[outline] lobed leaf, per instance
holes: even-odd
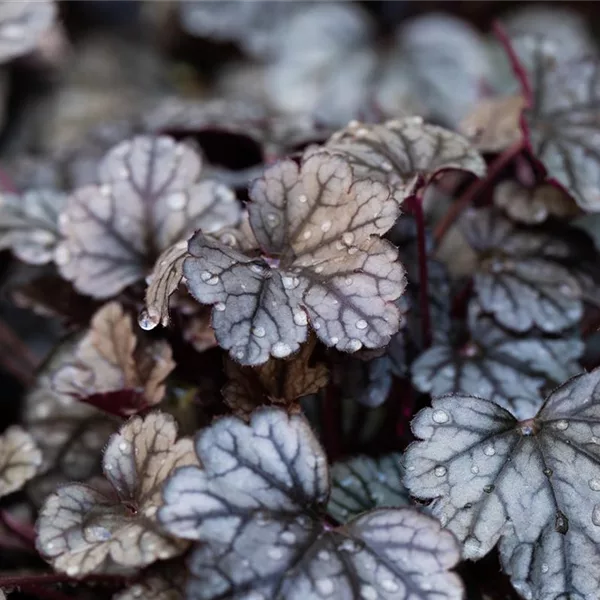
[[[134,417],[112,436],[104,453],[103,464],[105,475],[115,491],[111,494],[80,483],[66,485],[47,498],[38,518],[36,543],[39,553],[58,570],[72,577],[109,570],[115,567],[141,567],[179,554],[185,550],[185,544],[168,536],[156,521],[162,485],[167,476],[177,467],[195,464],[191,440],[183,439],[176,442],[177,430],[175,420],[169,415],[156,412],[143,417]]]
[[[327,500],[329,492],[329,475],[325,457],[306,421],[298,415],[289,416],[281,410],[265,409],[253,413],[249,426],[234,417],[223,418],[199,434],[196,440],[196,450],[203,469],[191,467],[181,469],[171,477],[164,490],[165,506],[158,511],[161,522],[173,535],[201,541],[189,559],[190,576],[186,594],[187,599],[232,597],[299,599],[325,598],[335,593],[337,597],[390,598],[462,598],[462,587],[457,577],[446,572],[457,562],[456,546],[452,536],[440,530],[439,525],[429,517],[408,509],[371,511],[335,530],[326,530],[316,516]]]
[[[394,508],[410,505],[409,494],[402,482],[404,475],[402,464],[402,456],[398,453],[393,453],[376,459],[366,456],[358,456],[343,462],[335,463],[331,469],[331,494],[327,508],[327,512],[340,523],[344,523],[360,514],[381,507]]]
[[[372,178],[388,184],[394,188],[396,200],[401,201],[414,194],[421,185],[428,182],[440,171],[454,169],[469,171],[479,176],[484,176],[486,169],[485,162],[478,152],[471,147],[467,140],[460,135],[435,125],[424,124],[420,117],[407,117],[377,125],[363,124],[353,120],[346,128],[335,133],[326,144],[327,150],[345,157],[352,167],[355,176],[359,178]]]
[[[520,422],[497,404],[478,398],[460,395],[435,398],[431,408],[422,409],[413,422],[413,432],[422,440],[411,445],[405,455],[406,475],[405,483],[412,494],[423,499],[434,499],[430,510],[462,542],[464,558],[479,559],[499,541],[502,564],[523,596],[533,598],[593,598],[599,594],[600,566],[598,551],[600,528],[598,491],[600,487],[600,454],[597,435],[600,430],[600,369],[573,378],[550,394],[543,406],[534,418]]]
[[[22,488],[24,484],[35,476],[42,464],[42,454],[31,435],[19,426],[11,426],[0,437],[0,497],[7,495]]]
[[[58,221],[58,216],[67,199],[63,193],[50,190],[33,190],[20,195],[7,194],[0,196],[0,249],[9,249],[22,261],[31,264],[44,264],[52,261],[54,257],[54,250],[59,240]]]
[[[24,0],[17,2],[3,2],[0,8],[0,62],[6,62],[25,54],[35,49],[41,38],[51,27],[57,16],[57,6],[53,0]]]
[[[264,178],[256,182],[251,190],[250,223],[265,255],[245,254],[198,233],[190,240],[188,250],[191,256],[185,259],[183,269],[188,289],[199,302],[214,305],[212,322],[218,342],[235,359],[245,365],[263,364],[270,356],[281,358],[293,353],[306,338],[309,320],[319,339],[327,345],[346,351],[355,351],[363,347],[379,347],[386,344],[399,325],[398,311],[391,303],[401,295],[405,285],[402,267],[396,262],[397,252],[390,244],[376,237],[391,227],[398,214],[398,207],[382,184],[364,181],[353,182],[349,165],[339,157],[318,154],[307,159],[299,170],[293,162],[285,161],[267,169]]]
[[[166,136],[138,136],[117,145],[108,152],[100,164],[98,172],[99,184],[81,187],[70,196],[60,220],[64,240],[57,249],[56,260],[63,278],[73,281],[78,291],[100,298],[105,298],[114,295],[130,284],[144,277],[147,268],[161,251],[201,228],[207,233],[212,233],[223,227],[236,224],[240,217],[241,211],[231,190],[220,184],[210,181],[197,182],[201,169],[201,160],[193,149]]]

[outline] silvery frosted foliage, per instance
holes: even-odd
[[[481,35],[465,21],[447,14],[431,13],[413,19],[401,25],[395,34],[395,41],[382,76],[382,81],[378,82],[376,98],[386,114],[397,115],[406,103],[406,80],[414,100],[419,102],[419,115],[454,128],[481,97],[482,85],[491,70],[491,65]]]
[[[173,564],[169,562],[155,566],[151,566],[144,574],[141,579],[129,587],[113,596],[112,600],[184,600],[186,573],[185,568],[180,564]]]
[[[569,256],[569,248],[565,241],[543,234],[536,235],[530,231],[515,229],[509,221],[489,210],[467,212],[463,224],[463,229],[469,242],[480,254],[480,261],[474,279],[480,305],[484,311],[492,313],[500,325],[517,332],[524,332],[535,326],[548,333],[559,332],[577,323],[583,314],[582,293],[577,280],[555,260]]]
[[[19,426],[10,426],[0,437],[0,497],[21,489],[26,482],[35,476],[42,463],[42,455],[32,436]]]
[[[360,5],[356,3],[327,2],[323,3],[305,3],[303,8],[284,26],[278,53],[265,72],[265,85],[270,103],[284,113],[304,113],[315,114],[319,120],[337,126],[343,125],[358,115],[367,106],[377,68],[377,53],[372,41],[374,28]]]
[[[499,327],[491,318],[483,316],[476,303],[471,302],[468,323],[471,337],[465,344],[458,348],[449,342],[433,345],[417,358],[411,367],[413,384],[418,390],[438,396],[450,393],[466,394],[486,398],[511,411],[519,418],[530,418],[543,403],[543,387],[553,387],[583,370],[578,361],[584,350],[584,343],[575,336],[555,338],[544,336],[534,331],[519,337]]]
[[[235,225],[240,217],[241,210],[232,191],[221,184],[208,180],[198,181],[202,168],[201,158],[192,148],[167,136],[138,136],[114,146],[100,162],[98,173],[99,184],[80,187],[69,198],[59,221],[63,239],[56,250],[55,259],[62,276],[73,282],[78,291],[99,298],[113,296],[130,284],[143,278],[160,252],[201,228],[206,233],[212,233],[225,226]]]
[[[596,117],[600,106],[600,88],[597,59],[592,58],[561,62],[559,45],[547,38],[534,36],[519,39],[515,44],[515,51],[528,69],[533,95],[532,106],[524,112],[532,151],[545,167],[550,178],[554,179],[570,193],[582,209],[593,212],[600,210],[600,163],[598,156],[600,149],[600,132]]]
[[[196,436],[196,451],[203,468],[187,467],[176,471],[164,488],[164,505],[159,512],[160,521],[174,535],[200,542],[189,559],[188,600],[222,598],[307,600],[325,598],[462,599],[462,586],[459,579],[447,570],[456,564],[458,553],[455,540],[431,518],[409,509],[376,510],[362,515],[338,529],[326,528],[319,517],[327,501],[330,484],[326,457],[304,418],[275,409],[262,409],[253,414],[249,425],[234,417],[222,418]]]
[[[300,169],[291,159],[275,164],[251,188],[250,223],[264,255],[245,254],[199,232],[190,240],[188,250],[191,256],[185,259],[183,269],[188,290],[201,303],[214,305],[212,321],[217,341],[236,360],[245,365],[263,364],[270,356],[280,358],[293,354],[307,337],[309,321],[321,342],[343,351],[354,352],[363,347],[384,347],[400,325],[399,312],[393,303],[403,292],[405,285],[403,267],[396,261],[397,251],[392,245],[378,237],[390,228],[399,214],[399,208],[385,185],[367,180],[354,181],[349,164],[341,158],[321,152],[305,160]]]
[[[66,196],[61,192],[43,189],[41,190],[31,190],[21,195],[5,194],[0,197],[0,249],[10,249],[20,260],[32,264],[44,264],[52,261],[54,256],[54,250],[59,240],[58,221],[58,216],[66,201]]]
[[[34,50],[43,34],[47,32],[54,23],[57,13],[56,4],[51,0],[21,0],[17,2],[7,1],[0,3],[0,62],[5,62]]]
[[[99,473],[101,452],[109,437],[118,428],[118,421],[95,408],[79,401],[71,395],[62,394],[57,391],[54,380],[55,373],[72,360],[75,343],[72,339],[60,345],[42,368],[37,376],[35,384],[25,397],[23,421],[27,429],[42,452],[42,462],[37,476],[27,485],[27,490],[36,506],[60,484],[69,481],[80,481],[85,480]]]
[[[225,0],[203,0],[199,1],[181,0],[179,4],[179,17],[182,28],[189,34],[214,40],[218,42],[236,42],[252,56],[258,59],[269,59],[279,51],[287,22],[302,8],[302,4],[294,2],[270,2],[260,1],[244,2]]]
[[[479,398],[460,395],[435,399],[431,407],[421,411],[413,422],[413,432],[422,440],[411,445],[405,454],[406,484],[412,495],[424,499],[434,499],[430,509],[463,544],[463,558],[479,559],[500,541],[501,563],[523,596],[535,600],[564,599],[591,600],[600,595],[600,437],[600,369],[573,378],[554,391],[534,418],[519,422],[508,412],[496,404]]]
[[[326,144],[326,150],[344,156],[351,164],[355,176],[359,178],[369,177],[388,184],[394,188],[396,199],[400,201],[414,194],[420,185],[429,181],[440,171],[454,169],[469,171],[479,176],[483,176],[486,170],[485,162],[478,152],[473,149],[467,140],[458,134],[434,125],[424,124],[421,117],[408,117],[379,124],[366,124],[355,121],[350,122],[347,127],[335,133]]]
[[[376,459],[366,456],[357,456],[343,462],[335,463],[331,468],[331,493],[327,507],[327,512],[340,523],[344,523],[360,514],[376,508],[386,507],[390,508],[410,505],[409,494],[402,482],[404,475],[404,470],[402,466],[402,455],[398,453],[392,453]]]
[[[103,457],[103,471],[114,492],[81,483],[66,484],[47,498],[38,518],[36,544],[39,552],[58,571],[65,572],[71,577],[110,570],[115,567],[140,567],[181,554],[187,545],[170,537],[162,529],[155,518],[161,502],[161,491],[164,481],[175,468],[196,463],[191,440],[187,439],[177,440],[177,427],[174,418],[166,414],[155,412],[143,417],[135,416],[110,438]]]
[[[175,367],[170,346],[165,340],[150,340],[136,336],[134,332],[132,319],[118,302],[111,302],[106,304],[94,314],[89,329],[77,343],[72,354],[53,374],[53,388],[61,394],[83,399],[99,394],[129,391],[134,395],[134,401],[131,406],[122,407],[124,414],[132,414],[140,409],[157,404],[164,397],[165,387],[164,380]]]

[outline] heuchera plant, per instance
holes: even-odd
[[[81,42],[77,12],[42,0],[0,3],[0,81],[9,78],[16,98],[24,80],[46,74],[40,109],[50,123],[46,131],[34,117],[0,135],[0,375],[8,380],[0,445],[0,597],[105,600],[600,600],[600,56],[582,21],[567,11],[559,19],[537,7],[502,19],[486,35],[457,17],[432,13],[402,21],[383,44],[381,20],[357,3],[188,2],[148,7],[137,16],[144,28],[162,26],[171,42],[145,39],[142,53],[163,76],[185,61],[200,70],[206,53],[212,72],[201,88],[189,72],[169,93],[141,77],[135,84],[150,102],[120,112],[126,95],[86,112],[67,152],[47,134],[65,126],[43,101],[68,85],[47,75],[77,62],[77,52],[56,52]]]

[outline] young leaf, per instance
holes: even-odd
[[[198,232],[189,240],[189,256],[184,262],[183,271],[189,291],[201,303],[214,305],[212,321],[218,343],[243,365],[263,364],[271,356],[282,358],[296,351],[307,335],[309,321],[321,341],[342,351],[353,352],[363,347],[380,347],[386,345],[399,326],[399,313],[392,303],[402,294],[405,285],[403,268],[396,262],[397,252],[393,246],[378,237],[387,231],[398,216],[399,208],[384,185],[367,180],[353,181],[350,165],[341,158],[320,152],[304,161],[300,170],[294,162],[287,160],[270,167],[251,189],[250,223],[264,253],[262,257],[244,254]]]
[[[170,347],[167,342],[161,340],[148,342],[143,339],[140,345],[134,331],[131,317],[125,313],[121,305],[113,301],[103,306],[93,317],[90,329],[77,345],[71,360],[56,371],[54,375],[54,386],[59,393],[70,395],[107,409],[107,398],[102,402],[96,402],[102,395],[131,391],[132,401],[125,405],[114,407],[117,415],[126,416],[134,413],[143,408],[157,404],[163,398],[165,390],[164,380],[175,367]]]
[[[327,508],[327,512],[340,523],[344,523],[360,514],[376,508],[386,507],[390,508],[410,505],[409,494],[402,482],[404,471],[402,467],[402,456],[396,452],[376,459],[365,456],[358,456],[343,462],[335,463],[331,469],[331,494]]]
[[[528,224],[536,224],[544,222],[550,217],[566,219],[576,216],[579,212],[578,207],[562,189],[549,184],[544,184],[528,188],[513,180],[508,180],[497,185],[494,191],[494,202],[496,206],[504,210],[510,218],[518,222]]]
[[[52,564],[55,569],[73,577],[95,572],[104,572],[117,566],[126,567],[141,567],[180,554],[185,548],[185,544],[168,536],[161,528],[156,520],[156,514],[161,502],[160,494],[163,482],[175,468],[196,463],[191,440],[183,439],[176,442],[177,430],[175,420],[168,415],[154,411],[144,418],[134,417],[112,436],[104,453],[103,464],[105,476],[114,489],[113,495],[81,483],[67,484],[48,497],[40,513],[37,525],[37,548],[41,555]]]
[[[542,389],[544,385],[554,386],[583,370],[577,362],[584,350],[584,343],[575,337],[553,339],[531,331],[524,337],[518,337],[503,330],[491,319],[481,315],[479,307],[473,301],[469,309],[469,326],[471,339],[460,348],[453,347],[449,342],[434,345],[419,356],[412,366],[412,383],[418,390],[436,396],[451,393],[465,394],[486,398],[511,411],[519,418],[530,418],[543,402]]]
[[[329,494],[329,474],[325,456],[306,421],[301,416],[274,409],[262,409],[253,414],[249,425],[236,418],[223,418],[199,434],[196,440],[196,450],[203,468],[187,467],[176,471],[164,488],[165,505],[159,511],[159,519],[173,535],[200,541],[188,563],[190,574],[186,596],[189,600],[234,597],[275,598],[316,600],[333,595],[343,598],[462,598],[462,587],[458,577],[446,571],[454,566],[458,557],[454,539],[429,517],[409,509],[375,510],[358,517],[339,529],[326,528],[316,515],[323,510]]]
[[[32,190],[21,195],[5,194],[0,197],[0,249],[11,249],[17,258],[29,264],[44,264],[53,260],[55,248],[59,239],[58,222],[58,216],[67,199],[63,193],[50,190]]]
[[[212,233],[225,226],[235,225],[240,218],[241,210],[231,189],[212,181],[197,181],[201,171],[201,160],[193,149],[166,136],[139,136],[120,143],[109,151],[101,162],[98,171],[99,184],[79,188],[69,198],[60,219],[61,230],[64,237],[56,252],[56,261],[62,276],[71,281],[80,292],[100,298],[106,298],[116,294],[128,285],[144,277],[148,267],[160,253],[174,243],[184,239],[197,229]]]
[[[51,0],[21,0],[17,2],[3,2],[0,6],[0,62],[6,62],[34,50],[43,34],[49,30],[55,20],[58,11],[55,2]]]
[[[31,435],[19,426],[11,426],[0,437],[0,497],[7,495],[22,488],[25,483],[36,475],[42,463],[42,454]]]
[[[425,124],[420,117],[408,117],[403,119],[393,120],[380,125],[365,124],[354,121],[331,137],[326,146],[327,150],[345,157],[353,168],[354,175],[359,178],[371,178],[390,185],[395,189],[395,197],[399,202],[412,195],[423,185],[427,183],[440,171],[454,169],[469,171],[479,176],[483,176],[486,170],[485,161],[462,136],[438,126]]]
[[[289,409],[299,409],[297,402],[301,397],[316,393],[328,383],[328,369],[322,362],[310,367],[309,362],[315,346],[316,339],[312,337],[310,341],[304,345],[296,355],[285,360],[270,360],[256,368],[242,367],[233,361],[227,361],[225,368],[229,381],[223,390],[223,398],[236,415],[246,418],[258,407],[265,404],[276,404]]]
[[[405,455],[406,475],[405,484],[413,495],[423,499],[434,499],[430,509],[463,544],[463,557],[473,559],[481,558],[499,541],[503,565],[524,597],[539,598],[595,598],[600,592],[600,503],[600,453],[597,434],[600,429],[600,369],[573,378],[553,392],[533,419],[518,422],[511,414],[494,403],[478,398],[458,395],[434,399],[431,408],[422,409],[413,422],[413,432],[422,440],[411,445]]]
[[[524,332],[535,326],[546,332],[553,333],[564,330],[576,324],[583,314],[582,291],[577,281],[565,267],[544,257],[568,253],[568,247],[559,239],[550,239],[548,246],[544,236],[536,236],[524,231],[513,233],[512,228],[507,221],[497,218],[489,211],[472,211],[464,221],[466,235],[473,246],[482,252],[480,263],[474,279],[480,305],[484,311],[491,313],[502,326],[517,332]]]

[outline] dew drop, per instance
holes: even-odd
[[[600,504],[599,506],[598,504],[594,506],[592,513],[592,521],[595,526],[599,526],[600,528]]]
[[[283,276],[282,278],[282,282],[285,289],[292,289],[296,288],[299,284],[299,280],[297,277]]]
[[[237,357],[240,361],[241,360],[244,358],[245,354],[243,350],[240,350],[235,353],[236,359]]]
[[[318,556],[319,560],[326,561],[330,560],[331,556],[329,552],[325,550],[322,550],[318,552]]]
[[[290,346],[282,342],[278,342],[273,345],[271,352],[272,355],[277,358],[282,358],[288,356],[292,351]]]
[[[342,235],[342,239],[345,244],[347,245],[351,245],[354,241],[355,237],[353,233],[347,232]]]
[[[331,229],[332,223],[330,220],[327,220],[322,223],[320,227],[321,231],[325,233],[329,231]]]
[[[474,465],[470,469],[473,474],[478,474],[480,470],[478,466]]]
[[[345,551],[351,553],[355,553],[358,549],[358,548],[356,544],[352,539],[348,538],[347,538],[342,541],[338,547],[339,552],[340,551]]]
[[[269,213],[266,218],[267,218],[267,221],[271,227],[274,227],[280,223],[280,219],[278,215],[274,213]]]
[[[186,206],[187,202],[187,198],[185,193],[181,192],[177,192],[168,196],[167,200],[167,204],[170,209],[175,211],[182,210]]]
[[[324,267],[322,266],[316,266],[318,267],[314,267],[316,268],[314,269],[316,273],[321,273],[324,269]]]
[[[144,330],[148,331],[154,329],[159,323],[159,316],[155,314],[151,314],[147,309],[143,309],[140,313],[138,317],[138,323],[140,327]]]
[[[591,442],[595,444],[600,445],[600,437],[594,436],[592,436],[591,441]]]
[[[321,595],[326,596],[331,595],[334,590],[334,584],[332,580],[328,578],[324,578],[322,579],[317,579],[315,583],[317,590]]]
[[[289,544],[293,544],[296,540],[296,535],[290,531],[286,531],[281,534],[280,538],[281,538],[282,542]]]
[[[381,587],[386,591],[390,592],[394,592],[398,591],[399,587],[397,583],[394,580],[390,579],[382,579],[380,582]]]
[[[358,252],[358,248],[354,246],[352,246],[348,248],[347,252],[349,255],[353,255]]]
[[[331,340],[332,345],[336,345],[339,341],[339,338],[334,336],[333,338],[332,336],[330,342]]]
[[[362,319],[361,319],[356,322],[356,327],[357,329],[362,330],[366,329],[368,325],[366,321]]]
[[[355,352],[361,349],[362,347],[362,343],[360,340],[356,339],[351,339],[348,343],[348,349],[353,352]]]
[[[447,468],[444,466],[440,465],[435,467],[434,472],[434,473],[437,477],[441,477],[445,476],[447,472]]]
[[[299,194],[298,201],[301,203],[306,203],[308,199],[306,195],[305,194],[301,194],[300,196]]]
[[[555,529],[558,533],[565,534],[568,532],[569,526],[568,518],[561,511],[557,511],[555,517]],[[599,515],[600,518],[600,512]]]
[[[294,313],[293,319],[295,324],[299,326],[306,326],[308,322],[308,320],[307,316],[305,312],[301,310],[299,310],[295,312]]]
[[[214,276],[207,280],[206,281],[205,283],[208,285],[216,285],[219,283],[220,279],[217,275],[214,275]]]
[[[443,410],[439,409],[437,409],[433,411],[432,415],[432,419],[435,423],[442,424],[447,423],[449,420],[449,416],[447,412]]]
[[[225,311],[226,307],[225,303],[221,302],[219,302],[214,305],[214,309],[219,312],[221,312]]]
[[[541,566],[541,572],[543,573],[547,573],[549,570],[549,565],[545,563],[544,562]]]
[[[310,230],[306,230],[303,234],[303,236],[302,236],[304,240],[308,240],[312,235],[312,231]]]
[[[483,487],[483,491],[486,493],[491,493],[494,491],[495,487],[493,484],[488,484],[490,485],[486,485]]]
[[[64,266],[69,263],[71,257],[68,248],[64,245],[59,245],[56,249],[54,258],[57,265]]]
[[[544,470],[543,468],[543,474],[547,477],[549,478],[552,477],[553,473],[553,470],[549,468],[545,468]]]
[[[250,268],[255,273],[263,275],[265,271],[265,268],[259,264],[253,263]]]
[[[463,550],[465,558],[479,558],[481,555],[481,543],[473,536],[467,536],[464,542],[464,550]]]
[[[356,137],[360,138],[368,136],[368,130],[365,128],[360,128],[356,130],[355,135]]]
[[[350,277],[349,277],[345,279],[345,284],[348,286],[352,285],[353,281],[354,280]]]
[[[69,565],[66,570],[67,575],[71,577],[72,577],[76,576],[79,572],[79,567],[76,565]]]
[[[377,591],[372,586],[368,585],[362,585],[360,591],[361,598],[365,600],[377,600],[378,596]]]
[[[126,442],[121,442],[119,445],[119,450],[122,452],[126,452],[129,448],[129,444]]]
[[[567,429],[569,425],[567,421],[565,420],[559,420],[554,423],[554,428],[560,431],[563,431]]]
[[[200,274],[200,279],[205,282],[213,276],[213,275],[211,272],[205,271]]]
[[[265,328],[260,326],[255,326],[257,327],[253,327],[252,331],[255,336],[259,338],[261,338],[265,337],[266,333]]]
[[[592,491],[600,491],[600,478],[593,478],[589,480],[589,486]]]
[[[493,445],[490,444],[485,447],[483,451],[486,456],[494,456],[496,453],[496,451]]]
[[[276,547],[271,547],[267,552],[268,556],[272,559],[275,560],[279,560],[283,557],[284,553],[282,549],[278,547],[274,546]]]

